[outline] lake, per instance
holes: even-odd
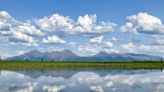
[[[0,92],[164,92],[164,72],[161,70],[136,70],[116,69],[81,69],[79,70],[33,70],[15,71],[1,70],[0,73]]]

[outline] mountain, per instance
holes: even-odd
[[[158,56],[149,55],[143,54],[125,53],[124,54],[110,53],[102,52],[102,51],[95,55],[86,57],[79,56],[68,50],[60,51],[43,52],[41,52],[37,50],[32,50],[32,51],[25,53],[21,55],[7,58],[6,60],[15,60],[20,61],[24,60],[37,61],[81,61],[88,62],[86,61],[95,62],[102,62],[113,61],[111,62],[116,61],[133,61],[131,60],[138,61],[143,61],[147,60],[160,61],[162,57]]]
[[[46,61],[69,61],[74,59],[72,58],[77,58],[78,56],[70,51],[69,50],[59,51],[45,52],[41,52],[37,50],[33,50],[31,51],[21,55],[8,58],[5,60],[16,60],[20,61],[23,60],[38,61],[43,61],[41,60]]]

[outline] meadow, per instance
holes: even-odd
[[[152,62],[154,61],[150,62],[55,62],[57,61],[53,62],[33,62],[17,61],[0,61],[0,70],[47,70],[64,69],[73,69],[90,68],[109,68],[126,69],[164,69],[164,62]]]

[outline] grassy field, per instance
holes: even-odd
[[[44,69],[42,70],[60,69],[73,69],[90,68],[113,68],[130,69],[164,69],[164,62],[110,62],[106,63],[94,62],[27,62],[5,61],[0,61],[0,70],[40,70]]]

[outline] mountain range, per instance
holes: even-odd
[[[93,62],[106,62],[123,61],[144,61],[146,60],[159,61],[163,58],[159,56],[148,55],[146,54],[140,54],[126,53],[122,54],[114,53],[107,53],[102,51],[95,55],[89,56],[79,56],[75,54],[69,50],[59,51],[43,52],[41,52],[37,50],[32,50],[32,51],[25,53],[21,55],[12,57],[6,58],[6,60],[10,60],[23,61],[71,61],[90,62],[88,61]]]

